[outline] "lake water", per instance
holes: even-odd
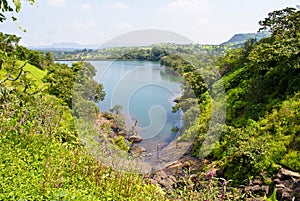
[[[164,67],[160,66],[159,62],[139,61],[90,61],[96,69],[97,73],[94,79],[103,85],[106,93],[105,100],[97,105],[99,106],[101,112],[107,111],[115,105],[119,104],[123,106],[123,114],[125,115],[128,128],[131,128],[137,120],[137,125],[136,129],[143,140],[140,145],[146,148],[147,151],[154,151],[157,147],[157,145],[162,146],[167,145],[177,134],[173,128],[181,128],[181,116],[180,112],[172,113],[172,107],[175,103],[172,101],[181,94],[181,87],[182,78]]]

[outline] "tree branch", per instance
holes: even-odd
[[[14,78],[10,75],[7,76],[4,80],[0,82],[0,86],[1,85],[7,81],[14,81],[18,80],[23,72],[23,68],[26,66],[27,62],[27,60],[21,67],[16,70],[20,70],[17,76]]]

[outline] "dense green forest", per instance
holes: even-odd
[[[205,53],[211,55],[220,55],[225,53],[229,49],[234,47],[235,43],[232,43],[224,45],[212,45],[190,44],[184,44],[165,43],[161,44],[154,44],[150,46],[132,47],[109,47],[97,50],[88,49],[69,51],[59,51],[55,50],[49,51],[52,53],[55,60],[68,60],[72,61],[77,60],[126,60],[157,61],[160,61],[162,57],[172,54],[179,53],[193,54],[196,53]]]
[[[300,60],[300,11],[292,8],[286,8],[269,14],[267,18],[259,22],[261,29],[271,32],[269,37],[260,40],[250,39],[240,48],[220,46],[161,44],[140,48],[111,48],[97,51],[92,59],[132,59],[158,61],[163,65],[175,70],[185,79],[182,96],[177,98],[174,111],[181,109],[184,113],[183,120],[185,129],[179,140],[194,139],[194,144],[190,154],[201,159],[200,169],[194,170],[190,166],[178,182],[170,190],[150,183],[149,176],[117,170],[102,163],[95,154],[99,146],[93,136],[103,137],[108,130],[96,128],[95,121],[99,112],[95,104],[104,99],[105,95],[102,85],[93,80],[96,70],[90,63],[80,61],[73,63],[71,67],[55,62],[52,53],[30,50],[19,45],[20,38],[14,35],[0,33],[0,154],[1,167],[0,200],[260,200],[277,200],[298,200],[299,194],[300,150]],[[283,168],[293,171],[289,179],[294,181],[284,188],[290,194],[284,195],[273,177]],[[6,21],[6,12],[19,12],[21,8],[20,1],[2,1],[1,6],[0,22]],[[209,129],[220,132],[212,146],[203,149]],[[84,50],[76,53],[76,59],[86,59],[92,51]],[[211,127],[210,120],[225,115],[214,111],[226,111],[224,122],[216,120]],[[265,186],[269,188],[268,192],[247,187],[256,182],[259,187]],[[75,59],[65,54],[62,59]]]
[[[212,104],[217,102],[216,95],[222,93],[223,85],[226,92],[226,124],[218,141],[206,159],[212,161],[219,169],[219,176],[229,179],[234,185],[251,183],[257,176],[267,185],[272,183],[271,176],[283,167],[300,172],[300,151],[299,146],[300,132],[299,128],[300,117],[299,113],[300,99],[299,93],[300,87],[299,47],[300,31],[299,33],[300,12],[290,8],[270,13],[268,18],[260,22],[261,30],[269,30],[272,35],[257,42],[253,39],[248,40],[242,48],[228,50],[224,56],[216,58],[213,64],[222,76],[220,80],[208,65],[212,65],[206,62],[207,67],[195,64],[195,62],[187,62],[187,56],[172,55],[162,60],[162,64],[171,67],[181,74],[196,94],[201,107],[201,114],[199,120],[186,131],[186,135],[194,134],[196,139],[193,151],[194,156],[201,156],[201,150],[207,131],[210,117],[204,118]],[[188,89],[180,99],[178,107],[184,107],[186,119],[193,115],[193,105],[187,104],[191,98],[185,98],[185,93],[189,93]]]

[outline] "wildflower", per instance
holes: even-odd
[[[227,181],[225,180],[222,182],[222,186],[226,186],[227,185]]]
[[[212,171],[210,172],[209,173],[210,178],[211,177],[215,176],[214,175]]]
[[[24,115],[20,121],[20,125],[23,124],[24,120],[25,120],[25,116]]]

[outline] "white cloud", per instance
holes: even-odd
[[[168,4],[167,5],[167,6],[163,8],[164,11],[177,13],[182,13],[192,15],[202,15],[210,11],[210,6],[207,0],[175,0],[177,1],[173,1]]]
[[[124,9],[128,7],[128,5],[121,2],[117,2],[113,4],[113,7],[119,9]]]
[[[90,4],[86,3],[85,3],[81,5],[81,9],[87,11],[92,9],[90,8],[92,8]]]
[[[53,6],[61,6],[65,4],[65,0],[48,0],[48,3]]]

